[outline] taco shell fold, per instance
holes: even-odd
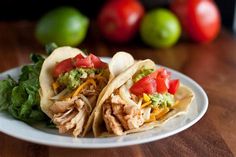
[[[136,63],[131,66],[125,71],[112,80],[105,90],[106,90],[103,95],[97,103],[94,112],[93,130],[95,137],[106,135],[104,136],[110,136],[103,124],[104,123],[103,114],[102,108],[106,100],[112,95],[115,90],[119,88],[127,82],[128,80],[132,78],[135,73],[143,67],[148,68],[156,69],[156,66],[154,62],[148,59],[145,60],[136,62]],[[191,89],[181,84],[178,90],[174,96],[175,100],[179,101],[179,102],[171,111],[167,113],[164,117],[157,121],[148,123],[144,123],[140,128],[128,130],[123,132],[123,135],[148,130],[161,125],[163,124],[169,120],[179,115],[183,114],[187,112],[188,108],[192,101],[194,97],[194,94]]]
[[[40,95],[40,106],[43,112],[47,114],[47,116],[51,118],[52,119],[54,115],[50,109],[50,108],[54,103],[54,101],[50,99],[55,95],[54,91],[52,87],[52,83],[55,81],[52,75],[53,70],[57,63],[69,58],[72,58],[80,54],[85,57],[87,56],[80,50],[76,48],[68,47],[61,47],[56,49],[45,59],[45,60],[42,66],[40,76],[39,75],[40,89],[39,91]],[[109,64],[108,63],[109,73],[110,73],[108,83],[112,80],[118,75],[130,66],[133,65],[134,61],[133,57],[129,54],[125,52],[117,52],[111,60]],[[94,119],[94,114],[91,112],[82,129],[83,129],[82,136],[83,136],[88,132],[91,127],[92,123]],[[106,88],[106,85],[103,90],[100,93],[97,98],[97,102],[98,101],[102,98]],[[121,64],[118,67],[117,64]]]

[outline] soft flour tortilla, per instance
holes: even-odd
[[[106,89],[112,80],[117,76],[124,71],[129,67],[134,64],[134,58],[129,53],[123,52],[117,52],[112,58],[109,64],[108,63],[110,74],[110,75],[109,79],[108,84],[101,92],[97,100],[97,104],[99,102],[103,95],[107,90]],[[83,131],[82,136],[86,136],[85,135],[91,128],[94,120],[95,114],[94,109],[90,116],[84,128],[84,133]]]
[[[61,47],[56,49],[45,59],[45,60],[42,66],[39,78],[40,86],[40,91],[39,89],[40,97],[40,106],[43,112],[46,113],[51,119],[53,116],[53,115],[49,108],[53,103],[54,102],[49,99],[54,96],[54,92],[51,85],[54,82],[52,74],[53,70],[57,63],[58,63],[68,58],[70,58],[74,57],[79,54],[81,54],[85,57],[87,56],[80,50],[75,48],[67,47]]]
[[[49,108],[53,103],[53,101],[49,99],[54,96],[54,92],[51,85],[54,81],[53,79],[52,72],[57,63],[68,58],[72,58],[79,54],[81,54],[85,57],[87,56],[80,50],[75,48],[67,47],[62,47],[55,49],[51,54],[51,55],[46,58],[42,66],[42,67],[39,79],[40,85],[40,91],[39,89],[40,97],[40,104],[42,111],[48,115],[51,119],[53,117],[53,113],[52,113]],[[108,83],[115,78],[115,77],[126,69],[130,66],[134,64],[134,61],[133,57],[129,54],[125,52],[117,52],[113,57],[108,65],[109,67],[110,75]],[[93,116],[90,116],[88,120],[84,129],[83,135],[85,135],[88,130],[90,129],[94,118],[94,114],[90,114]],[[101,92],[98,97],[97,101],[99,101],[105,91],[106,86]]]
[[[96,107],[94,110],[95,115],[94,116],[93,126],[93,130],[95,137],[103,135],[108,135],[106,130],[103,125],[102,106],[104,102],[108,99],[113,92],[124,84],[139,70],[143,67],[156,69],[156,66],[154,62],[148,59],[147,60],[139,61],[137,62],[125,71],[118,76],[108,85],[104,94],[101,99],[97,103]],[[124,132],[124,134],[126,134],[148,130],[158,126],[162,124],[168,120],[175,117],[179,115],[187,112],[188,107],[191,103],[192,100],[194,96],[193,92],[190,89],[183,85],[180,85],[180,87],[176,93],[175,95],[175,99],[179,101],[179,104],[175,106],[173,110],[171,111],[160,120],[155,122],[147,123],[137,129],[127,130],[129,131]]]
[[[162,125],[168,121],[180,115],[184,114],[188,111],[188,107],[189,107],[194,97],[193,91],[187,87],[181,84],[178,90],[174,96],[175,96],[175,100],[177,100],[180,102],[175,106],[173,108],[173,110],[172,110],[165,115],[164,117],[157,121],[144,124],[144,125],[137,129],[135,129],[129,130],[124,132],[124,134],[128,134],[137,132],[141,132],[147,130],[149,130],[155,127],[161,126]]]

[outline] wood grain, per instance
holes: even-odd
[[[236,101],[235,97],[236,81],[236,41],[230,33],[223,30],[217,40],[210,44],[203,45],[199,45],[186,41],[181,41],[174,47],[167,49],[152,49],[146,46],[138,39],[126,45],[115,45],[103,40],[99,34],[94,24],[83,44],[79,47],[100,56],[111,56],[117,51],[123,50],[132,53],[136,59],[141,59],[150,58],[158,63],[175,69],[189,76],[198,82],[207,92],[209,99],[209,108],[205,116],[196,124],[192,127],[178,134],[165,139],[145,144],[119,148],[105,149],[69,149],[52,147],[35,144],[16,139],[0,132],[0,157],[26,157],[37,156],[50,157],[71,156],[69,157],[80,156],[90,157],[97,156],[110,156],[114,157],[121,156],[133,156],[137,157],[148,156],[152,157],[159,156],[215,156],[226,156],[228,157],[236,155]],[[0,72],[29,62],[28,57],[31,52],[43,52],[43,47],[38,44],[34,38],[34,24],[26,21],[21,21],[17,22],[0,22]]]

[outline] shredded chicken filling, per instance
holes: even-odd
[[[154,107],[152,104],[152,101],[144,97],[138,97],[134,95],[129,93],[124,84],[123,86],[118,89],[108,98],[103,105],[103,118],[107,129],[109,133],[118,135],[122,135],[124,131],[140,128],[144,123],[148,123],[154,121],[156,121],[160,119],[172,109],[169,107],[157,107],[159,106]]]
[[[97,84],[89,84],[86,86],[81,90],[79,92],[76,96],[73,96],[73,94],[68,94],[67,92],[67,95],[71,95],[71,97],[64,96],[63,99],[58,99],[54,100],[54,102],[52,106],[50,106],[50,110],[52,111],[53,115],[52,121],[59,129],[59,133],[71,133],[76,137],[81,135],[85,124],[96,103],[96,100],[100,92],[105,85],[106,80],[102,79],[104,80],[96,80],[95,83]]]
[[[142,125],[143,125],[145,120],[143,117],[143,113],[141,109],[138,105],[134,106],[135,105],[130,105],[123,101],[119,95],[114,94],[104,103],[103,108],[103,118],[105,122],[106,127],[109,133],[113,133],[117,135],[122,135],[124,131],[138,128]],[[118,93],[117,91],[114,93]]]

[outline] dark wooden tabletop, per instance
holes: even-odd
[[[105,149],[73,149],[59,148],[35,144],[27,142],[11,137],[0,132],[0,157],[11,156],[23,157],[32,156],[36,157],[41,156],[57,157],[62,156],[110,156],[114,157],[119,156],[133,156],[137,157],[142,156],[197,156],[201,157],[206,156],[232,156],[236,155],[236,83],[236,41],[230,32],[223,30],[218,37],[212,44],[201,45],[186,41],[181,41],[173,47],[168,49],[152,49],[145,46],[138,40],[129,44],[121,46],[108,43],[101,39],[95,28],[91,29],[86,40],[79,47],[100,56],[112,56],[116,51],[121,50],[129,52],[137,59],[141,59],[150,58],[158,63],[177,70],[189,76],[201,85],[205,90],[209,98],[209,107],[207,113],[200,121],[190,128],[176,135],[157,141],[145,144],[138,145],[119,148]],[[9,69],[29,62],[28,56],[32,52],[43,52],[44,48],[38,44],[34,38],[34,24],[26,21],[19,22],[0,22],[0,73]]]

